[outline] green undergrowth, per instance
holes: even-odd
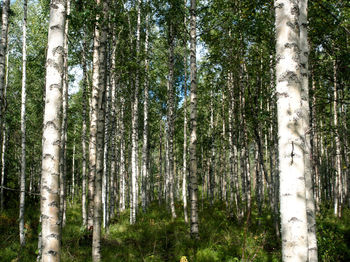
[[[208,203],[200,204],[199,213],[199,224],[200,236],[199,240],[191,240],[189,232],[189,225],[184,222],[182,207],[179,203],[176,207],[178,218],[171,219],[170,211],[164,206],[153,203],[144,214],[140,209],[135,225],[130,225],[128,210],[116,216],[111,222],[108,232],[103,232],[102,245],[102,255],[103,261],[156,261],[180,261],[181,257],[186,257],[188,261],[208,262],[223,261],[231,262],[236,261],[281,261],[280,242],[273,229],[273,217],[267,212],[259,215],[254,211],[248,216],[239,221],[235,218],[231,218],[223,203],[215,203],[212,207]],[[18,241],[18,231],[17,210],[8,210],[0,215],[0,261],[16,261],[20,257],[22,261],[35,261],[37,252],[38,212],[38,205],[27,208],[27,246],[21,251]],[[350,233],[350,213],[346,210],[342,219],[334,218],[329,211],[320,214],[318,218],[318,234],[320,261],[349,261]],[[81,226],[81,210],[79,205],[68,205],[67,216],[67,223],[63,231],[62,240],[62,261],[91,262],[91,247],[92,235]]]

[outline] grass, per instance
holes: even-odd
[[[157,203],[151,204],[147,212],[140,212],[134,225],[129,225],[129,213],[126,211],[115,217],[111,222],[108,233],[103,232],[102,241],[102,255],[103,261],[179,261],[185,257],[189,261],[206,262],[225,261],[229,262],[238,261],[281,261],[280,240],[276,238],[273,229],[273,219],[269,213],[262,214],[260,217],[253,211],[249,220],[245,219],[240,222],[235,219],[230,218],[223,203],[218,202],[211,206],[205,202],[199,213],[200,241],[194,241],[189,236],[189,226],[184,222],[181,204],[177,205],[177,218],[172,221],[170,213],[165,206],[159,207]],[[20,253],[22,261],[35,261],[37,252],[38,212],[38,205],[27,208],[27,246],[21,251],[18,238],[17,210],[8,210],[0,215],[0,261],[16,261]],[[349,261],[350,239],[350,213],[346,211],[347,218],[340,220],[332,217],[331,213],[323,212],[318,219],[318,230],[320,261]],[[62,252],[61,261],[87,262],[91,261],[91,235],[81,225],[81,211],[78,205],[68,207],[67,214],[67,223],[62,235]]]

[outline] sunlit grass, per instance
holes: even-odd
[[[189,225],[184,222],[182,206],[177,203],[177,219],[171,219],[170,211],[164,206],[158,206],[158,203],[152,203],[146,213],[140,211],[135,225],[129,225],[129,209],[113,217],[108,232],[103,229],[102,240],[102,253],[103,261],[178,261],[185,257],[189,262],[222,261],[281,261],[280,240],[276,238],[273,228],[273,219],[268,211],[258,216],[257,212],[253,210],[248,220],[245,216],[240,222],[229,216],[224,203],[219,202],[211,206],[205,202],[202,209],[201,204],[199,215],[200,221],[200,241],[195,241],[190,238]],[[0,214],[0,261],[15,261],[20,253],[22,261],[35,261],[37,252],[38,216],[38,206],[32,206],[27,213],[27,245],[24,250],[20,251],[18,236],[17,214],[14,209]],[[343,221],[333,217],[331,213],[323,212],[318,218],[318,236],[320,244],[320,261],[347,261],[349,243],[350,219],[345,217],[350,211],[346,211]],[[62,235],[62,261],[91,262],[91,233],[82,227],[81,209],[79,205],[69,205],[67,212],[67,222]],[[330,244],[331,240],[334,244]]]

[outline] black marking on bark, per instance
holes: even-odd
[[[283,8],[284,4],[285,3],[280,3],[276,5],[275,4],[274,8]]]
[[[46,238],[54,238],[58,240],[59,238],[59,234],[52,233],[52,234],[47,235]]]
[[[300,14],[299,6],[298,6],[295,2],[291,9],[291,13],[292,15],[296,15],[299,16]]]
[[[52,206],[57,207],[59,206],[57,202],[58,201],[54,201],[50,203],[49,202],[48,206]]]
[[[278,80],[278,82],[280,82],[287,81],[289,85],[290,84],[293,82],[295,83],[299,83],[300,82],[298,77],[296,73],[292,71],[287,71],[280,75],[280,76]]]
[[[50,219],[49,218],[49,216],[42,214],[41,216],[42,220]]]
[[[49,250],[47,253],[50,255],[55,256],[59,253],[53,250]]]
[[[276,94],[278,98],[283,97],[287,98],[288,96],[289,98],[289,94],[286,92],[281,92],[283,93],[277,92],[276,93]]]
[[[291,157],[291,161],[290,165],[293,165],[294,161],[294,155],[295,157],[294,150],[294,143],[292,140],[292,146]]]
[[[43,154],[43,159],[51,158],[53,161],[54,157],[50,154],[45,154],[44,156]]]
[[[297,218],[298,217],[293,217],[287,222],[300,222],[302,221]]]

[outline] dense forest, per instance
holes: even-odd
[[[1,6],[0,71],[0,166],[1,172],[0,261],[178,261],[182,262],[227,261],[282,261],[287,262],[350,261],[350,3],[345,0],[31,0],[3,0]]]

